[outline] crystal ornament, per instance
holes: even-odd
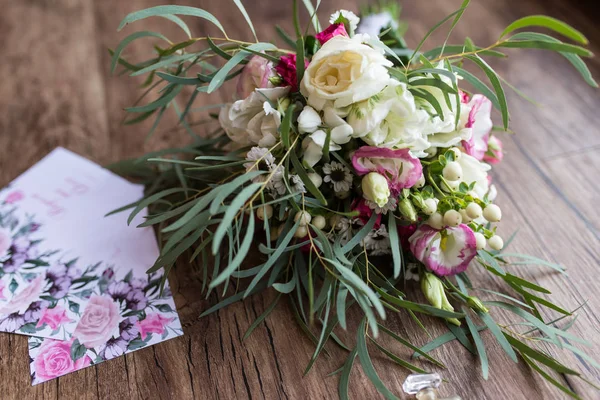
[[[418,400],[461,400],[460,396],[453,396],[446,398],[441,398],[436,390],[440,385],[442,381],[441,376],[435,372],[431,374],[412,374],[408,376],[402,386],[405,393],[415,395]]]

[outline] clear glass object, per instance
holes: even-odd
[[[442,381],[441,376],[435,372],[431,374],[412,374],[408,376],[402,386],[405,393],[412,395],[415,395],[418,400],[461,400],[460,396],[453,396],[445,398],[440,397],[437,390]]]

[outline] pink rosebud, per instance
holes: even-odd
[[[481,162],[488,147],[488,138],[493,125],[491,118],[492,104],[488,98],[479,94],[474,96],[466,106],[471,108],[469,113],[468,120],[464,127],[472,129],[471,139],[461,142],[466,154],[471,155]]]
[[[376,172],[384,176],[388,181],[393,196],[397,195],[402,189],[412,187],[419,180],[422,175],[422,166],[418,158],[413,157],[410,153],[408,149],[400,149],[394,150],[387,148],[381,148],[366,146],[362,146],[354,154],[352,158],[352,163],[354,168],[359,176],[367,174],[371,172]]]
[[[71,357],[71,347],[74,340],[67,341],[44,339],[40,347],[33,363],[36,379],[42,382],[53,379],[58,377],[84,368],[91,365],[91,360],[87,355],[74,361]]]
[[[151,333],[163,334],[167,325],[175,318],[168,318],[164,317],[159,313],[151,313],[147,314],[146,318],[136,323],[140,333],[141,339],[145,340],[148,334]]]
[[[238,81],[237,88],[237,95],[239,99],[246,99],[256,88],[269,88],[273,87],[269,79],[275,76],[272,62],[261,56],[255,54],[249,61],[244,68]]]
[[[461,90],[459,90],[460,97],[461,101],[461,103],[465,104],[469,103],[470,98],[468,93],[465,92]]]
[[[496,164],[503,160],[503,145],[500,139],[495,136],[490,136],[488,142],[488,147],[486,152],[483,158],[484,161],[491,164]]]
[[[280,75],[285,84],[291,86],[291,92],[298,92],[298,86],[296,68],[296,54],[287,54],[289,55],[282,56],[278,64],[275,68],[276,72]],[[308,60],[305,59],[305,69],[308,65]]]
[[[315,37],[319,42],[322,45],[328,41],[332,38],[336,36],[343,36],[348,37],[345,27],[343,23],[334,23],[327,28],[321,32],[315,35]]]
[[[441,230],[438,230],[426,224],[422,224],[409,239],[410,249],[414,256],[430,270],[440,276],[454,275],[465,271],[470,263],[477,253],[476,238],[474,233],[465,223],[455,227],[448,226]]]
[[[13,204],[21,200],[25,197],[23,192],[19,190],[15,190],[17,191],[12,192],[6,197],[5,202],[8,204]]]
[[[46,324],[53,330],[55,330],[61,326],[62,324],[71,322],[73,321],[66,316],[66,311],[63,307],[57,306],[53,308],[47,308],[43,310],[42,315],[37,324],[35,328],[40,328]]]

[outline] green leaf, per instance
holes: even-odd
[[[540,15],[532,15],[534,16],[529,16],[519,19],[512,23],[504,30],[500,36],[501,38],[518,29],[534,26],[547,28],[556,32],[575,41],[586,45],[589,43],[587,39],[583,34],[567,24],[557,19],[548,16]]]
[[[248,25],[249,26],[256,41],[258,41],[254,26],[253,25],[251,20],[246,10],[241,1],[242,0],[233,0],[236,5],[244,17]]]
[[[226,199],[227,197],[240,188],[249,181],[261,175],[266,174],[266,171],[249,171],[234,179],[230,182],[224,185],[220,185],[218,192],[212,201],[209,210],[212,215],[216,215],[219,209]]]
[[[464,45],[448,45],[444,47],[440,46],[428,51],[422,54],[428,59],[432,59],[436,57],[441,54],[442,56],[453,55],[462,53],[466,50]],[[498,51],[492,50],[485,50],[481,47],[475,45],[474,49],[479,55],[484,56],[502,57],[501,58],[508,57],[503,53]],[[443,54],[441,52],[443,48]]]
[[[496,95],[491,89],[478,78],[474,75],[467,71],[457,66],[453,66],[453,69],[462,77],[474,87],[476,91],[480,92],[482,94],[490,100],[496,109],[500,110],[500,104]]]
[[[517,356],[510,344],[503,333],[500,328],[489,314],[490,313],[476,312],[495,337],[496,339],[503,349],[516,364],[518,361]]]
[[[119,31],[127,24],[153,16],[163,16],[171,14],[192,16],[202,18],[217,26],[222,33],[227,36],[225,31],[218,19],[208,12],[204,10],[197,8],[187,6],[167,5],[159,6],[153,7],[128,14],[118,27]]]
[[[394,268],[394,272],[393,277],[398,278],[402,269],[402,265],[401,246],[396,225],[395,216],[393,212],[388,212],[388,225],[389,237],[391,245],[393,264]]]
[[[227,208],[227,210],[224,214],[221,222],[216,229],[212,245],[212,252],[214,256],[219,252],[219,248],[226,232],[229,228],[234,218],[240,211],[247,201],[263,184],[261,183],[254,183],[243,189],[234,199]]]
[[[441,335],[432,341],[428,343],[420,348],[421,352],[427,353],[447,343],[457,339],[455,335],[451,332],[448,332],[442,335]],[[479,332],[487,328],[485,326],[476,327]],[[416,352],[411,356],[415,358],[420,356],[421,354]]]
[[[278,25],[275,26],[276,31],[286,44],[295,49],[296,45],[295,41]]]
[[[342,253],[347,253],[355,247],[366,237],[368,233],[372,231],[376,221],[376,215],[374,212],[373,214],[367,223],[353,236],[351,240],[346,243],[342,248]]]
[[[165,197],[176,193],[180,193],[185,190],[181,188],[172,188],[170,189],[166,189],[145,198],[138,202],[136,206],[129,216],[127,222],[128,226],[131,223],[138,213],[151,204]]]
[[[379,328],[384,332],[403,345],[413,350],[417,354],[424,357],[431,362],[440,367],[445,368],[447,367],[444,364],[434,358],[430,356],[424,351],[415,346],[405,339],[404,339],[387,328],[380,324],[379,323]]]
[[[163,35],[159,33],[151,31],[140,31],[132,34],[123,39],[114,50],[111,61],[110,72],[114,73],[115,70],[121,55],[124,49],[132,42],[137,39],[145,37],[152,37],[159,38],[169,43],[171,43],[169,39]]]
[[[454,94],[458,93],[454,88],[450,86],[446,83],[438,79],[421,78],[419,79],[415,79],[410,82],[410,85],[415,87],[422,86],[430,86],[438,88],[444,92]]]
[[[362,367],[364,372],[375,387],[386,399],[398,399],[384,384],[379,377],[373,365],[368,352],[366,340],[367,333],[366,332],[366,317],[362,319],[362,320],[357,330],[357,345],[356,350]]]
[[[85,356],[87,349],[85,346],[80,343],[78,339],[77,339],[71,344],[70,354],[72,361],[75,361]]]
[[[357,348],[354,348],[352,352],[349,355],[344,364],[342,368],[339,382],[338,389],[340,400],[349,400],[348,394],[349,379],[357,353]]]
[[[219,87],[221,86],[230,71],[236,66],[244,59],[252,53],[246,50],[241,50],[233,56],[227,62],[215,75],[211,81],[208,88],[208,93],[211,93]],[[277,49],[273,44],[269,43],[256,43],[246,47],[250,50],[261,51],[272,49],[270,50]]]
[[[428,373],[428,372],[408,362],[401,359],[397,356],[375,341],[374,339],[370,338],[371,342],[381,351],[393,361],[397,364],[411,371],[418,373],[424,374]]]
[[[482,58],[477,55],[466,56],[466,58],[470,60],[481,68],[487,76],[495,91],[497,96],[500,107],[500,110],[502,115],[503,125],[505,129],[508,129],[509,117],[508,108],[506,99],[505,94],[500,81],[496,73]]]
[[[484,344],[478,332],[477,328],[469,316],[465,315],[466,322],[470,332],[473,338],[480,360],[482,368],[482,375],[485,381],[489,376],[489,367],[488,360]]]
[[[295,104],[290,104],[286,111],[280,127],[280,136],[286,150],[290,148],[290,128],[291,126],[293,113],[295,108]]]
[[[570,396],[575,399],[581,400],[581,397],[574,392],[557,381],[543,370],[526,356],[523,356],[523,358],[529,366],[535,370],[545,379],[553,385],[558,388],[562,391]]]
[[[153,110],[165,106],[173,100],[179,93],[183,89],[183,85],[174,85],[166,91],[160,98],[150,103],[143,106],[131,107],[124,109],[128,112],[141,112],[145,112]]]
[[[304,39],[301,37],[297,39],[296,46],[296,70],[297,82],[299,88],[304,74],[305,66],[304,43]]]
[[[203,83],[201,80],[195,77],[185,77],[174,75],[158,71],[156,75],[168,82],[180,85],[198,85]]]
[[[281,294],[278,294],[273,301],[261,315],[255,319],[245,333],[242,340],[246,340],[251,334],[259,324],[260,325],[266,318],[274,309],[281,297]]]
[[[593,56],[593,53],[587,49],[579,46],[558,42],[553,42],[530,40],[513,40],[511,39],[498,45],[498,47],[509,48],[527,48],[549,50],[555,51],[557,52],[572,53],[580,56],[589,57]]]
[[[303,3],[305,6],[311,19],[311,21],[315,30],[316,33],[321,32],[321,29],[317,14],[315,8],[312,4],[311,0],[303,0]]]
[[[191,40],[192,36],[192,35],[190,30],[186,23],[180,18],[175,15],[170,14],[166,14],[164,15],[160,15],[160,17],[162,17],[171,21],[178,25],[186,34]]]

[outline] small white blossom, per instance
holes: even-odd
[[[360,21],[360,18],[352,12],[347,10],[339,10],[332,14],[329,21],[331,25],[332,24],[338,22],[339,22],[340,17],[348,21],[351,31],[355,31]]]
[[[336,218],[336,222],[334,224],[332,223],[334,230],[330,235],[330,236],[334,241],[339,239],[341,244],[344,245],[349,241],[352,235],[352,223],[348,218],[344,217]]]
[[[300,193],[306,193],[306,190],[304,184],[301,179],[298,175],[290,175],[290,182],[293,186],[292,187],[293,192]]]
[[[389,197],[387,204],[383,207],[379,207],[375,202],[369,200],[365,200],[365,202],[369,208],[373,209],[377,214],[387,214],[388,211],[393,211],[397,207],[397,203],[398,203],[397,199],[393,197]]]
[[[404,278],[406,280],[412,280],[418,282],[420,281],[418,265],[415,263],[408,263],[406,267]]]
[[[276,198],[277,197],[285,194],[287,189],[286,188],[285,183],[283,179],[283,169],[280,165],[275,171],[272,176],[270,180],[269,190],[270,190],[272,196]]]
[[[367,235],[363,240],[363,244],[368,251],[373,255],[382,255],[391,253],[391,244],[389,239],[389,235],[385,226],[386,225],[381,225],[379,229],[370,231]]]
[[[261,171],[270,172],[276,166],[275,159],[268,149],[261,147],[254,147],[247,153],[246,157],[247,163],[244,163],[244,167],[246,168],[246,172],[257,171]],[[267,178],[268,174],[263,174],[258,176],[257,176],[252,179],[253,182],[264,182]]]
[[[329,163],[326,163],[323,167],[323,173],[325,174],[324,181],[332,184],[335,192],[344,192],[349,191],[352,186],[352,174],[350,170],[341,163],[333,161]]]

